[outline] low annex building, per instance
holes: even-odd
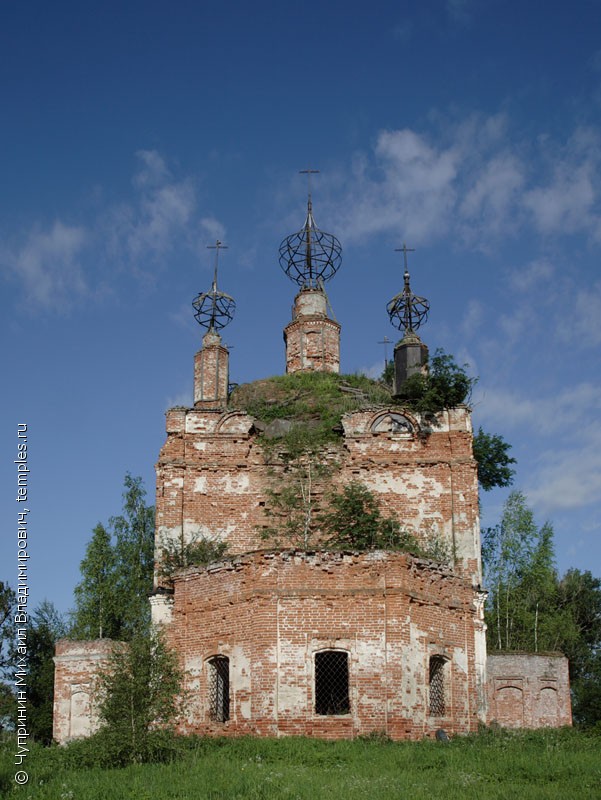
[[[286,436],[296,425],[317,426],[319,419],[263,419],[252,411],[277,401],[280,384],[276,378],[229,391],[229,352],[217,331],[233,318],[234,300],[217,288],[217,266],[212,288],[194,300],[195,317],[207,329],[194,362],[194,407],[170,409],[166,417],[167,438],[157,461],[155,591],[150,600],[154,624],[162,626],[185,671],[188,709],[181,731],[217,735],[308,735],[337,738],[380,732],[395,739],[420,738],[442,728],[453,734],[475,733],[480,723],[495,720],[509,726],[563,725],[571,722],[566,659],[560,656],[486,656],[479,525],[477,466],[473,455],[470,409],[462,405],[432,414],[417,414],[401,404],[398,390],[411,375],[426,368],[427,349],[415,332],[429,311],[427,301],[411,293],[407,268],[403,291],[387,306],[391,319],[404,333],[394,352],[395,387],[392,393],[374,385],[373,392],[347,385],[340,374],[340,325],[330,317],[324,285],[341,263],[339,240],[315,227],[310,197],[304,228],[283,241],[279,258],[285,272],[299,286],[291,321],[284,330],[287,380],[308,374],[335,376],[334,391],[347,398],[332,435],[309,457],[290,458]],[[385,515],[391,515],[423,546],[436,542],[437,559],[390,550],[332,550],[324,546],[319,530],[310,529],[331,490],[354,483],[368,488]],[[91,732],[95,725],[90,685],[114,644],[105,642],[60,642],[56,650],[54,738],[60,742]],[[227,543],[227,556],[209,565],[187,567],[166,578],[160,567],[164,549],[183,548],[201,539]],[[297,479],[301,514],[305,514],[304,540],[270,542],[274,524],[284,519],[273,511],[274,497]]]

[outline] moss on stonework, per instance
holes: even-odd
[[[298,372],[293,374],[273,377],[238,386],[230,397],[230,407],[245,411],[266,427],[278,420],[288,422],[279,429],[272,425],[271,439],[284,441],[295,449],[311,449],[337,440],[340,435],[341,418],[345,413],[363,408],[391,404],[393,400],[389,389],[380,383],[361,375],[345,375],[321,372]]]

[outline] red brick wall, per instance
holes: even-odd
[[[481,582],[477,471],[471,448],[471,423],[468,409],[459,408],[441,413],[438,426],[425,431],[416,417],[410,417],[414,433],[383,432],[381,421],[389,412],[384,409],[374,409],[347,414],[343,419],[344,433],[339,444],[323,450],[323,460],[336,465],[329,483],[315,487],[317,492],[331,488],[331,482],[342,484],[355,480],[363,482],[379,499],[383,508],[396,514],[402,526],[421,538],[437,534],[455,555],[457,569],[477,583]],[[277,486],[284,469],[281,463],[269,459],[253,429],[253,419],[241,412],[202,411],[198,409],[173,409],[167,413],[167,441],[161,451],[157,468],[157,553],[166,539],[183,537],[206,536],[227,541],[230,552],[240,553],[266,546],[259,533],[268,522],[265,515],[269,489]]]
[[[95,711],[95,681],[97,674],[105,669],[116,647],[123,647],[123,644],[106,639],[90,641],[74,641],[63,639],[56,643],[55,658],[53,737],[57,742],[63,743],[75,738],[87,737],[97,729],[98,723]]]
[[[284,337],[286,348],[286,373],[292,373],[302,370],[334,372],[338,374],[340,366],[340,324],[327,317],[327,302],[325,294],[318,289],[304,289],[296,296],[293,311],[293,319],[284,330]]]
[[[487,661],[488,687],[488,720],[510,728],[524,728],[556,727],[572,724],[568,664],[568,660],[561,654],[554,653],[548,654],[509,653],[489,655]]]
[[[206,408],[223,408],[227,405],[229,374],[229,354],[227,348],[223,346],[220,335],[212,330],[204,335],[202,348],[196,353],[194,361],[194,398],[195,406]]]
[[[382,731],[396,739],[423,737],[442,727],[453,733],[475,731],[478,719],[475,656],[476,613],[472,585],[440,566],[404,555],[380,552],[362,553],[306,553],[289,551],[246,554],[207,568],[191,568],[176,579],[172,623],[166,628],[188,674],[190,712],[185,731],[220,734],[302,734],[336,738]],[[315,653],[325,649],[343,650],[349,654],[350,715],[326,716],[315,713],[314,680]],[[230,658],[230,721],[222,723],[210,721],[207,659],[218,654]],[[429,658],[435,654],[445,657],[445,715],[433,717],[429,712]]]

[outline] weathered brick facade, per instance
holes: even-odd
[[[480,583],[480,560],[477,471],[471,445],[472,436],[469,410],[462,407],[442,412],[436,427],[423,427],[417,417],[393,408],[380,407],[345,414],[342,421],[344,432],[339,444],[324,449],[322,460],[337,464],[332,481],[341,485],[354,481],[361,481],[377,496],[383,508],[394,513],[405,527],[419,538],[438,536],[455,556],[456,569],[473,580],[475,586]],[[167,412],[167,441],[161,451],[157,467],[157,556],[167,541],[189,541],[201,536],[227,541],[229,552],[240,553],[264,547],[261,535],[269,491],[285,468],[262,445],[251,417],[241,412],[177,408]]]
[[[204,568],[190,568],[176,578],[172,621],[168,628],[171,643],[183,657],[191,703],[184,731],[198,733],[279,735],[300,734],[327,737],[350,737],[375,731],[384,732],[394,738],[420,738],[442,727],[453,733],[475,730],[478,722],[475,637],[481,623],[471,583],[439,565],[402,554],[377,551],[366,553],[285,551],[248,553]],[[348,655],[349,712],[338,715],[316,712],[315,655],[325,651],[338,651]],[[229,721],[214,720],[210,687],[209,660],[217,656],[229,658]],[[444,703],[430,708],[430,662],[434,656],[443,660]]]
[[[506,653],[490,655],[487,662],[488,682],[488,719],[505,727],[520,728],[558,727],[572,724],[568,664],[567,659],[561,654]]]
[[[63,639],[57,642],[55,653],[55,677],[53,723],[53,738],[60,743],[76,738],[88,736],[96,730],[98,725],[94,704],[96,676],[106,667],[115,649],[124,645],[106,639],[90,641],[72,641]]]
[[[333,372],[338,373],[340,366],[340,325],[327,316],[327,297],[321,289],[305,288],[295,298],[293,309],[293,319],[284,330],[284,338],[286,346],[286,372],[290,373],[305,370]]]
[[[229,354],[227,349],[222,343],[220,335],[213,330],[209,330],[203,339],[203,347],[195,354],[194,365],[194,403],[205,408],[222,408],[227,404],[229,375]]]
[[[472,450],[470,409],[460,406],[426,419],[396,405],[359,408],[342,416],[338,439],[323,447],[318,460],[328,467],[327,476],[315,474],[311,489],[317,511],[328,489],[358,481],[370,490],[382,508],[425,545],[435,540],[447,555],[443,564],[393,552],[341,552],[320,550],[320,531],[314,531],[313,550],[266,550],[261,534],[268,527],[271,493],[289,479],[289,466],[274,442],[267,448],[258,421],[246,412],[227,408],[228,353],[215,330],[209,330],[195,359],[193,408],[174,407],[166,415],[167,438],[157,464],[155,563],[155,592],[151,600],[153,623],[163,626],[185,669],[190,706],[182,731],[212,734],[311,735],[334,738],[383,731],[394,739],[419,738],[442,727],[454,734],[474,732],[479,722],[495,719],[502,725],[570,724],[566,659],[521,656],[509,661],[490,660],[488,685],[480,549],[477,467]],[[59,643],[56,651],[55,736],[58,742],[89,733],[95,725],[90,701],[91,676],[104,665],[113,645],[108,642]],[[339,325],[328,317],[326,296],[320,288],[302,289],[296,297],[292,321],[285,330],[287,372],[339,372]],[[171,583],[161,573],[162,548],[179,547],[203,537],[228,544],[227,560],[178,572]]]

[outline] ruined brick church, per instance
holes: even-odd
[[[431,737],[441,727],[451,734],[475,732],[482,721],[517,727],[571,724],[567,661],[557,654],[487,656],[483,610],[486,593],[482,586],[477,467],[473,454],[470,408],[463,405],[442,410],[433,417],[417,413],[398,401],[399,388],[414,372],[426,369],[427,349],[416,332],[428,313],[428,301],[411,293],[406,248],[404,289],[388,305],[389,318],[404,334],[394,350],[394,389],[376,399],[339,381],[339,391],[351,395],[332,435],[321,447],[316,460],[328,470],[316,470],[313,482],[300,489],[318,509],[332,489],[360,483],[376,498],[380,508],[422,543],[435,537],[443,556],[438,560],[396,550],[320,548],[320,530],[300,548],[297,541],[266,547],[269,505],[290,479],[291,463],[286,457],[286,435],[299,421],[281,416],[265,423],[244,400],[266,391],[267,380],[230,393],[229,352],[218,331],[233,318],[234,301],[217,287],[217,265],[212,287],[194,300],[195,316],[206,332],[194,361],[194,406],[170,408],[166,415],[166,440],[156,465],[156,588],[150,599],[153,623],[163,628],[183,667],[189,704],[181,732],[220,735],[311,735],[333,739],[381,732],[395,739]],[[340,326],[332,314],[324,286],[340,266],[341,250],[338,239],[316,228],[310,198],[305,225],[280,246],[280,264],[298,287],[291,320],[284,330],[286,373],[291,379],[312,373],[340,376]],[[114,645],[111,641],[79,642],[61,640],[56,651],[54,734],[58,742],[89,734],[95,725],[92,676],[105,665]],[[226,555],[211,564],[181,568],[166,579],[161,570],[162,553],[201,540],[225,543]]]

